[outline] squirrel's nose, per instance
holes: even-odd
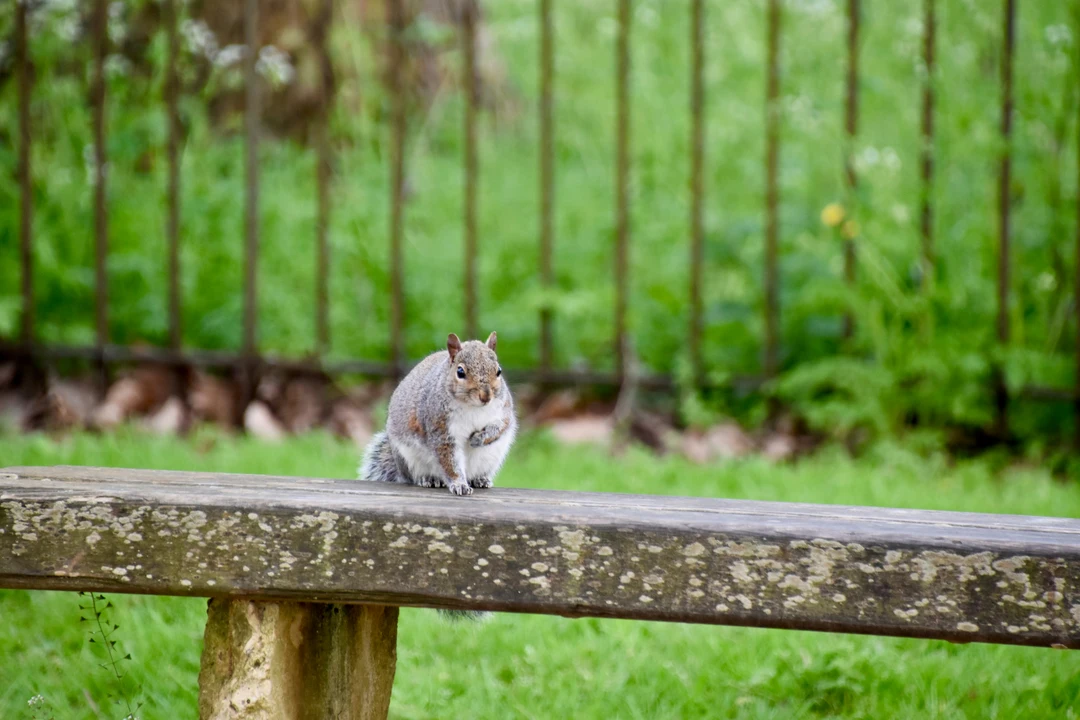
[[[481,390],[479,396],[480,401],[485,404],[489,402],[491,398],[491,394],[489,390]]]

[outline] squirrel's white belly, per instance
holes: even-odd
[[[511,426],[495,441],[488,445],[477,448],[465,446],[465,459],[466,473],[468,478],[481,477],[492,479],[504,461],[513,442],[516,428]]]
[[[455,411],[451,417],[448,430],[451,437],[460,444],[467,444],[472,433],[500,420],[502,416],[503,409],[492,404],[480,406],[460,408]]]
[[[460,410],[454,415],[449,428],[451,435],[463,451],[464,459],[464,467],[467,478],[492,477],[503,463],[513,441],[515,428],[511,427],[497,440],[488,445],[476,448],[469,446],[469,439],[473,432],[493,424],[500,424],[503,419],[504,408],[493,403],[487,405]]]

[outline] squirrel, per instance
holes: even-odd
[[[446,349],[429,355],[408,373],[394,391],[390,399],[386,430],[375,435],[365,452],[360,471],[361,480],[391,482],[437,488],[446,487],[454,496],[469,496],[475,488],[491,488],[516,436],[517,424],[512,397],[496,355],[497,333],[492,332],[485,343],[475,340],[461,342],[456,334],[449,334]]]

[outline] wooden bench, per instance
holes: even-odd
[[[210,597],[200,680],[201,718],[381,718],[386,716],[394,673],[399,605],[799,629],[1080,649],[1080,520],[693,498],[500,489],[458,499],[442,491],[343,480],[66,467],[0,469],[0,587]]]

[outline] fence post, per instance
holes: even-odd
[[[404,13],[403,0],[388,0],[390,57],[389,78],[391,99],[392,131],[391,154],[391,191],[390,246],[391,324],[390,329],[391,361],[396,379],[400,379],[405,373],[405,349],[403,335],[405,304],[402,247],[404,228],[403,207],[404,203],[406,123],[405,72],[404,66],[407,59],[403,37],[406,25]]]
[[[936,37],[936,13],[935,0],[924,0],[923,57],[924,71],[921,112],[921,134],[922,138],[920,174],[921,178],[920,219],[920,228],[922,240],[922,287],[927,296],[931,296],[935,277],[933,226],[934,126],[935,85],[934,80]],[[928,318],[932,318],[932,310],[928,309]]]
[[[28,39],[27,4],[19,1],[16,5],[16,61],[18,76],[19,126],[18,177],[20,188],[20,230],[21,287],[23,307],[21,337],[25,349],[29,351],[34,343],[34,308],[32,230],[32,192],[30,147],[31,139],[31,75]]]
[[[316,195],[317,203],[316,226],[316,318],[315,354],[321,363],[330,348],[329,308],[329,278],[330,256],[329,239],[331,160],[329,127],[334,87],[333,78],[333,68],[327,44],[327,38],[333,18],[333,0],[320,0],[315,28],[314,40],[318,55],[321,93],[321,101],[318,114],[315,121],[316,169]]]
[[[1013,66],[1015,47],[1016,0],[1004,0],[1003,39],[1004,47],[1001,69],[1002,94],[1000,135],[1002,144],[999,173],[998,202],[999,222],[997,276],[997,341],[1002,352],[1010,341],[1009,302],[1010,217],[1011,205],[1011,142],[1014,98],[1013,91]],[[1008,408],[1009,400],[1002,362],[1000,358],[995,364],[993,380],[996,412],[995,429],[999,437],[1004,438],[1008,432]]]
[[[241,418],[247,405],[254,397],[256,380],[257,334],[257,269],[259,238],[259,154],[261,99],[257,70],[259,46],[258,23],[258,0],[244,0],[245,70],[245,164],[246,189],[245,200],[244,294],[243,311],[243,367],[244,398],[240,408]]]
[[[199,682],[199,720],[381,720],[387,717],[395,671],[398,608],[390,606],[321,604],[296,602],[259,602],[237,599],[213,599],[209,602]]]
[[[858,128],[858,105],[859,53],[858,49],[861,13],[859,0],[848,0],[848,27],[845,117],[845,182],[849,217],[854,218],[857,201],[857,178],[854,165],[854,157]],[[855,243],[857,225],[852,218],[842,232],[844,236],[844,270],[845,282],[850,292],[854,289],[856,280],[856,250]],[[844,316],[843,335],[844,339],[850,339],[854,331],[854,318],[850,310]]]
[[[1073,406],[1074,414],[1074,441],[1076,450],[1080,452],[1080,184],[1078,184],[1077,201],[1077,222],[1075,231],[1076,253],[1075,259],[1076,265],[1074,280],[1074,291],[1073,306],[1076,324],[1076,376],[1074,388]],[[1080,183],[1080,158],[1078,158],[1077,169],[1078,183]],[[1077,125],[1078,139],[1080,141],[1080,121]]]
[[[779,84],[780,80],[779,55],[781,12],[781,0],[769,0],[767,8],[767,56],[768,60],[765,114],[766,149],[765,167],[766,171],[766,208],[764,278],[765,290],[765,334],[764,375],[766,379],[773,379],[779,371],[779,328],[778,225],[778,201],[779,197],[778,180],[779,144]]]
[[[108,324],[108,279],[107,275],[108,229],[106,194],[107,171],[105,113],[106,94],[104,64],[109,51],[107,3],[103,0],[95,0],[92,12],[94,57],[91,87],[94,158],[94,208],[96,362],[102,394],[108,385],[105,355],[109,335]]]
[[[690,176],[691,198],[691,212],[690,223],[691,233],[690,272],[690,359],[695,383],[701,383],[705,376],[702,355],[703,311],[702,282],[704,259],[704,163],[705,159],[704,118],[705,103],[704,74],[704,0],[691,0],[691,114],[692,118],[691,135],[691,171]]]
[[[463,76],[465,95],[464,128],[464,158],[465,184],[463,213],[464,217],[465,263],[464,281],[465,287],[465,316],[466,332],[471,339],[479,337],[477,314],[477,182],[478,169],[476,123],[478,96],[476,56],[476,25],[478,10],[476,0],[466,0],[462,6],[463,54],[464,59]]]
[[[554,165],[553,78],[554,72],[552,10],[552,0],[539,0],[541,38],[540,57],[540,197],[541,211],[540,234],[540,269],[541,285],[545,292],[545,300],[540,312],[540,349],[539,353],[540,369],[545,375],[551,370],[552,356],[552,311],[548,294],[553,284],[552,260],[554,196]]]
[[[616,57],[617,68],[616,85],[616,205],[615,290],[615,339],[616,367],[621,381],[625,365],[626,333],[626,317],[628,301],[627,275],[628,271],[628,249],[630,234],[630,115],[629,104],[630,62],[631,0],[618,0],[618,27]]]

